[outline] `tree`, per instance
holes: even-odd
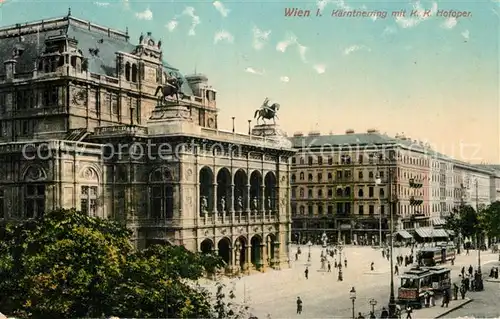
[[[473,237],[481,232],[481,229],[479,223],[479,217],[477,213],[473,207],[469,205],[462,205],[457,208],[454,208],[450,215],[445,218],[446,222],[444,228],[454,231],[457,235],[460,234],[465,238],[469,237]]]
[[[496,201],[492,203],[486,208],[482,211],[481,218],[482,226],[484,229],[486,234],[489,238],[500,237],[500,201]]]
[[[124,317],[134,317],[217,318],[217,312],[213,304],[214,297],[193,282],[207,272],[212,272],[224,263],[217,257],[189,252],[184,247],[154,246],[143,251],[135,251],[130,242],[131,232],[116,222],[89,217],[74,210],[59,210],[47,214],[41,218],[16,224],[8,224],[0,227],[0,309],[6,313],[23,317],[50,318],[99,317],[103,314]]]

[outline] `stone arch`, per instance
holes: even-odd
[[[169,219],[173,218],[174,212],[174,194],[173,175],[171,170],[167,167],[160,167],[152,170],[149,176],[149,216],[154,219]]]
[[[226,168],[224,167],[218,170],[217,177],[217,210],[220,212],[227,212],[229,207],[228,208],[231,198],[231,172]]]
[[[247,261],[246,258],[247,251],[248,247],[248,242],[245,236],[239,236],[235,241],[234,245],[235,249],[235,257],[236,257],[235,261],[235,265],[239,265],[239,266],[243,271]]]
[[[265,189],[266,209],[273,211],[276,209],[276,192],[277,182],[276,175],[272,172],[268,172],[265,176],[264,181]]]
[[[262,188],[263,180],[262,175],[260,171],[256,170],[251,173],[250,178],[250,199],[252,204],[250,205],[253,210],[258,210],[262,209],[261,204],[261,197],[263,196],[261,186]]]
[[[125,75],[126,81],[130,81],[131,75],[131,67],[130,62],[126,62],[125,67]]]
[[[219,256],[222,258],[227,265],[231,265],[231,259],[232,255],[231,250],[231,242],[229,238],[225,237],[224,237],[219,240],[217,245],[218,251]]]
[[[205,254],[208,254],[213,252],[214,248],[214,244],[212,240],[207,238],[203,240],[200,245],[200,251]]]
[[[258,268],[263,264],[262,257],[262,251],[261,253],[262,245],[262,238],[260,235],[256,234],[257,235],[253,235],[250,241],[251,247],[251,255],[250,253],[251,259],[251,263],[257,268]]]
[[[248,177],[246,172],[242,169],[238,169],[234,175],[234,207],[236,211],[245,211],[248,207],[248,200],[247,202],[248,194],[247,186],[248,182]]]
[[[212,212],[214,207],[214,175],[212,169],[206,166],[205,166],[199,170],[199,183],[200,205],[200,216],[203,216],[205,212]]]
[[[138,69],[137,64],[134,63],[132,66],[131,78],[132,82],[137,82],[138,76]]]
[[[80,170],[78,175],[80,179],[97,183],[99,183],[100,179],[100,170],[93,165],[84,165]]]
[[[44,168],[40,165],[28,165],[24,167],[24,168],[21,175],[23,181],[39,181],[46,180],[47,178],[47,174]]]

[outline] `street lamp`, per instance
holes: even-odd
[[[389,167],[388,170],[389,192],[389,201],[390,223],[390,296],[388,308],[389,308],[389,318],[395,318],[396,307],[394,291],[394,273],[393,252],[393,240],[394,226],[393,217],[394,213],[393,196],[392,192],[393,192],[392,186],[393,176],[393,167]]]
[[[352,301],[352,319],[355,319],[355,305],[356,295],[356,291],[354,287],[352,287],[352,289],[350,291],[350,298]]]
[[[375,306],[377,305],[377,301],[376,300],[372,298],[372,299],[369,300],[369,304],[371,305],[372,313],[373,315],[375,312]]]
[[[478,263],[477,278],[475,278],[476,283],[475,284],[476,291],[481,291],[484,289],[481,270],[481,253],[480,255],[481,247],[479,241],[479,237],[477,231],[476,233],[476,242],[478,254]],[[478,187],[478,181],[476,177],[475,182],[475,187],[476,207],[476,214],[479,215],[479,208]]]
[[[312,261],[311,260],[311,248],[312,244],[310,240],[308,243],[308,262]]]
[[[379,194],[379,245],[381,249],[382,247],[382,220],[381,207],[381,203],[380,192]],[[378,187],[382,182],[382,181],[379,175],[377,175],[375,181],[375,183]]]

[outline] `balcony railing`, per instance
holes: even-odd
[[[209,225],[227,225],[236,224],[234,225],[242,224],[242,225],[255,223],[276,222],[278,219],[277,215],[277,211],[260,211],[258,212],[253,212],[247,213],[235,212],[232,214],[215,214],[207,212],[204,216],[200,216],[198,219],[198,225],[208,226]]]
[[[95,131],[96,135],[121,135],[126,134],[133,135],[137,134],[146,135],[148,134],[148,131],[146,127],[139,126],[133,125],[120,125],[116,126],[112,126],[100,127],[95,128]]]
[[[422,181],[418,181],[412,178],[409,181],[409,186],[412,188],[419,188],[423,187],[423,185]]]

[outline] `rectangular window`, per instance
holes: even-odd
[[[161,219],[166,218],[168,219],[173,218],[173,187],[170,185],[157,185],[150,188],[150,215],[152,218]]]
[[[343,214],[343,203],[336,203],[336,208],[337,214]]]
[[[342,171],[338,170],[336,172],[336,177],[337,179],[341,179],[342,177]]]
[[[358,209],[358,213],[359,215],[363,215],[364,213],[364,207],[363,205],[359,205]]]
[[[93,217],[97,216],[97,202],[98,190],[97,186],[82,186],[81,189],[81,195],[80,199],[81,203],[81,212],[88,215],[89,216]]]
[[[369,205],[369,215],[374,215],[374,206],[373,205]]]
[[[313,215],[314,214],[313,210],[313,206],[311,205],[309,205],[308,208],[308,213],[309,215]]]
[[[385,213],[385,205],[381,205],[380,210],[380,212],[383,216]]]
[[[373,197],[374,195],[374,188],[373,187],[369,187],[369,197]]]
[[[113,95],[111,101],[111,110],[113,115],[118,115],[119,111],[119,107],[118,98],[116,95]]]
[[[25,189],[24,208],[24,214],[25,218],[33,218],[43,216],[45,209],[45,185],[39,185],[33,184],[35,185],[27,185]]]
[[[327,209],[328,214],[331,215],[333,214],[333,206],[331,205],[329,205]]]

